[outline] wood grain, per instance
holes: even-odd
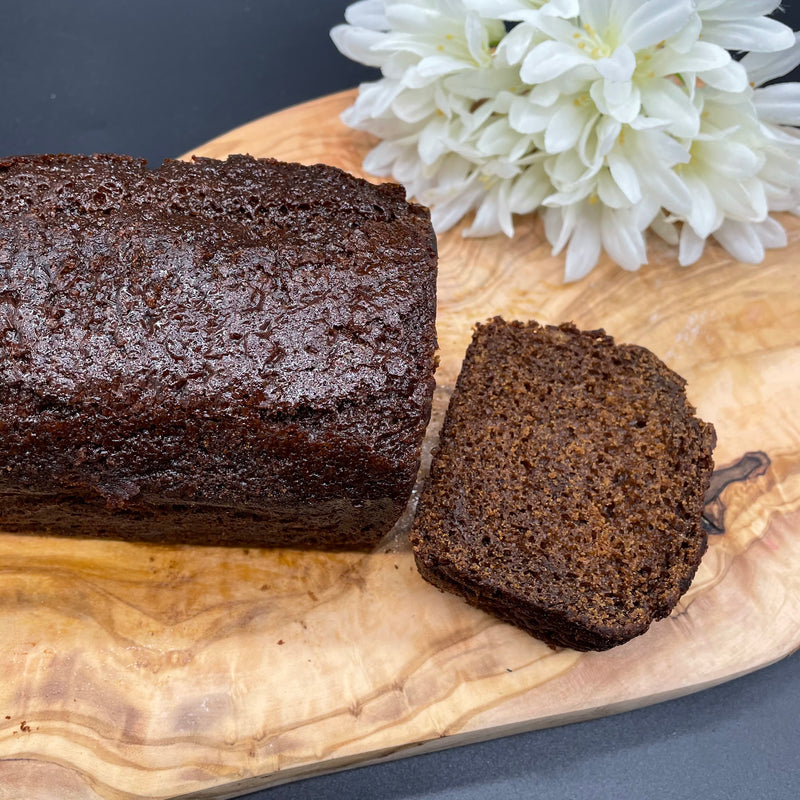
[[[719,433],[720,492],[711,511],[725,533],[714,537],[693,585],[672,616],[629,644],[603,654],[556,651],[428,586],[417,574],[404,537],[408,518],[371,555],[165,547],[0,535],[0,670],[0,798],[105,798],[228,797],[297,777],[625,710],[701,689],[774,662],[800,646],[800,345],[799,222],[788,217],[789,248],[771,252],[759,268],[734,263],[714,246],[697,266],[682,270],[670,248],[652,241],[651,264],[631,275],[606,262],[578,284],[562,284],[562,259],[552,257],[537,219],[520,220],[516,239],[464,240],[457,230],[440,238],[439,325],[441,355],[434,426],[440,420],[474,323],[494,315],[605,328],[619,340],[645,344],[687,378],[690,397]],[[337,165],[356,173],[371,141],[337,121],[354,95],[345,92],[256,121],[195,150],[218,158],[234,152]]]

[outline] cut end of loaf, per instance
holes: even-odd
[[[684,381],[644,347],[617,344],[602,331],[581,332],[570,323],[556,327],[497,319],[477,327],[458,380],[411,537],[419,570],[427,580],[557,646],[603,651],[645,632],[652,622],[668,615],[691,582],[708,541],[701,525],[704,497],[713,469],[714,427],[698,419],[684,392]]]

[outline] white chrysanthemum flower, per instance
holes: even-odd
[[[361,86],[356,104],[342,116],[347,124],[373,133],[382,140],[364,161],[367,171],[396,178],[418,200],[431,206],[434,225],[442,232],[474,210],[474,220],[464,235],[513,234],[513,215],[540,210],[555,253],[566,250],[565,278],[573,281],[591,271],[603,250],[625,269],[634,270],[647,261],[646,232],[648,227],[677,246],[682,264],[695,262],[711,235],[741,261],[761,261],[765,248],[785,244],[785,234],[768,212],[800,209],[800,138],[790,125],[800,124],[800,87],[795,84],[762,87],[763,83],[788,71],[800,60],[794,34],[781,24],[763,17],[778,5],[766,0],[361,0],[347,10],[347,24],[333,29],[332,38],[343,54],[382,70],[382,79]],[[728,47],[751,49],[741,62],[732,59]]]
[[[785,83],[762,87],[765,82],[781,76],[800,64],[800,40],[792,34],[792,46],[780,52],[747,54],[742,61],[755,91],[734,96],[712,92],[706,97],[701,131],[692,144],[692,159],[676,170],[694,197],[692,213],[683,220],[679,241],[679,261],[684,265],[694,263],[701,255],[710,234],[738,260],[753,264],[763,261],[765,248],[785,247],[786,235],[782,226],[768,215],[770,211],[800,212],[800,132],[785,125],[800,124],[800,83]]]
[[[410,195],[431,206],[436,230],[446,230],[472,210],[478,211],[472,233],[484,236],[501,231],[513,236],[512,214],[534,211],[547,189],[532,188],[530,176],[520,182],[528,146],[516,135],[512,144],[500,129],[504,115],[495,113],[496,97],[519,81],[516,69],[498,69],[493,63],[494,48],[507,32],[501,20],[483,17],[459,0],[418,0],[410,2],[384,2],[380,0],[362,0],[347,8],[347,25],[336,26],[330,34],[338,49],[349,57],[382,70],[382,79],[361,86],[356,103],[342,116],[346,124],[375,134],[383,141],[368,156],[364,167],[373,174],[393,177],[405,185]]]

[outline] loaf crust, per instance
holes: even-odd
[[[336,169],[233,156],[226,161],[168,162],[152,171],[142,161],[118,156],[35,156],[0,160],[0,530],[172,542],[269,546],[369,547],[392,526],[407,502],[418,468],[421,441],[430,413],[435,361],[436,243],[426,208],[407,203],[401,186],[375,186]]]
[[[453,395],[410,537],[420,573],[432,583],[554,645],[583,650],[605,650],[643,633],[653,621],[667,616],[689,586],[708,542],[700,519],[713,467],[714,428],[698,419],[685,394],[684,381],[644,347],[617,344],[602,331],[581,332],[570,323],[556,327],[497,319],[477,327]]]

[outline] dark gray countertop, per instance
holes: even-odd
[[[328,40],[328,29],[341,20],[346,2],[297,0],[0,0],[4,32],[0,55],[0,155],[41,152],[125,152],[155,162],[179,154],[231,128],[278,109],[357,84],[370,73],[340,56]],[[540,731],[288,784],[250,796],[267,800],[298,798],[548,798],[660,798],[795,799],[800,797],[800,653],[770,667],[704,692],[640,710],[580,724]],[[787,13],[795,29],[800,28],[800,3],[792,2]]]

